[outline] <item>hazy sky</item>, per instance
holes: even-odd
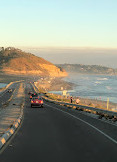
[[[30,47],[51,46],[59,46],[74,47],[72,46],[81,47],[106,47],[117,48],[117,0],[0,0],[0,46],[11,46],[15,47],[26,46]]]
[[[95,48],[69,48],[65,47],[67,48],[22,48],[23,51],[29,52],[34,54],[40,57],[42,57],[47,60],[55,64],[67,63],[78,64],[96,65],[108,66],[109,67],[117,68],[117,49],[113,49]]]

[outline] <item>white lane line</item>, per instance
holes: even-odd
[[[110,140],[116,144],[117,144],[117,141],[109,136],[109,135],[106,134],[91,124],[73,115],[67,112],[60,109],[54,107],[47,104],[43,104],[46,105],[57,110],[69,115],[78,120],[79,120],[88,125],[94,129],[102,134]]]
[[[113,126],[116,126],[117,128],[117,124],[112,123],[107,120],[108,121],[101,119],[99,119],[93,116],[92,116],[89,114],[85,112],[79,111],[78,113],[88,116],[101,122],[107,123]]]

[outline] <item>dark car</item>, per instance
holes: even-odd
[[[12,89],[8,89],[8,92],[11,93],[12,91]]]
[[[37,93],[33,93],[30,95],[30,99],[32,99],[34,97],[38,97],[39,95]]]
[[[43,99],[40,97],[33,97],[31,100],[31,107],[43,107]]]
[[[33,94],[33,92],[29,91],[28,93],[29,95]]]

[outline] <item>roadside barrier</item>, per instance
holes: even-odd
[[[99,116],[99,119],[103,119],[101,118],[105,117],[105,119],[110,119],[114,122],[117,121],[117,112],[106,110],[98,108],[91,107],[89,106],[85,106],[77,104],[69,103],[58,101],[53,100],[48,98],[44,96],[43,98],[47,101],[50,102],[63,106],[65,106],[65,107],[81,111],[84,111],[90,113],[95,114]],[[38,93],[38,88],[34,85],[32,84],[33,87],[36,92]]]
[[[116,122],[117,118],[117,112],[106,110],[98,108],[91,107],[89,106],[85,106],[77,104],[69,103],[58,101],[53,100],[46,97],[43,97],[45,100],[50,102],[64,106],[78,110],[87,112],[92,113],[99,115],[99,118],[105,117],[108,118],[113,118]],[[33,87],[36,92],[38,93],[38,89],[33,83],[32,85]]]
[[[23,111],[24,103],[22,103],[21,108],[21,112],[19,117],[18,120],[17,118],[15,122],[8,131],[7,130],[1,138],[0,136],[0,150],[4,145],[10,138],[14,133],[19,126],[22,120],[23,115]]]
[[[43,97],[46,101],[54,103],[60,105],[67,107],[67,108],[71,108],[76,110],[83,111],[91,113],[98,115],[99,115],[100,120],[103,116],[104,117],[107,119],[113,119],[113,121],[117,121],[117,112],[115,112],[111,111],[98,108],[90,107],[77,104],[68,103],[55,101],[51,99],[46,98],[48,97]]]
[[[15,121],[9,128],[0,138],[0,150],[2,148],[14,133],[19,126],[21,122],[23,117],[23,113],[24,103],[25,102],[23,98],[20,108],[21,109],[19,117],[15,120]],[[11,98],[9,99],[12,99],[12,95]]]

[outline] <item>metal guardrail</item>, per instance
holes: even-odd
[[[98,108],[97,108],[86,106],[81,105],[77,104],[68,103],[55,101],[50,99],[48,99],[44,97],[45,100],[51,102],[55,103],[56,104],[57,104],[61,105],[59,104],[66,106],[74,107],[75,106],[77,108],[79,108],[83,110],[83,109],[87,110],[85,109],[89,110],[94,111],[100,114],[106,114],[110,116],[117,116],[117,112],[115,112],[111,111]]]

